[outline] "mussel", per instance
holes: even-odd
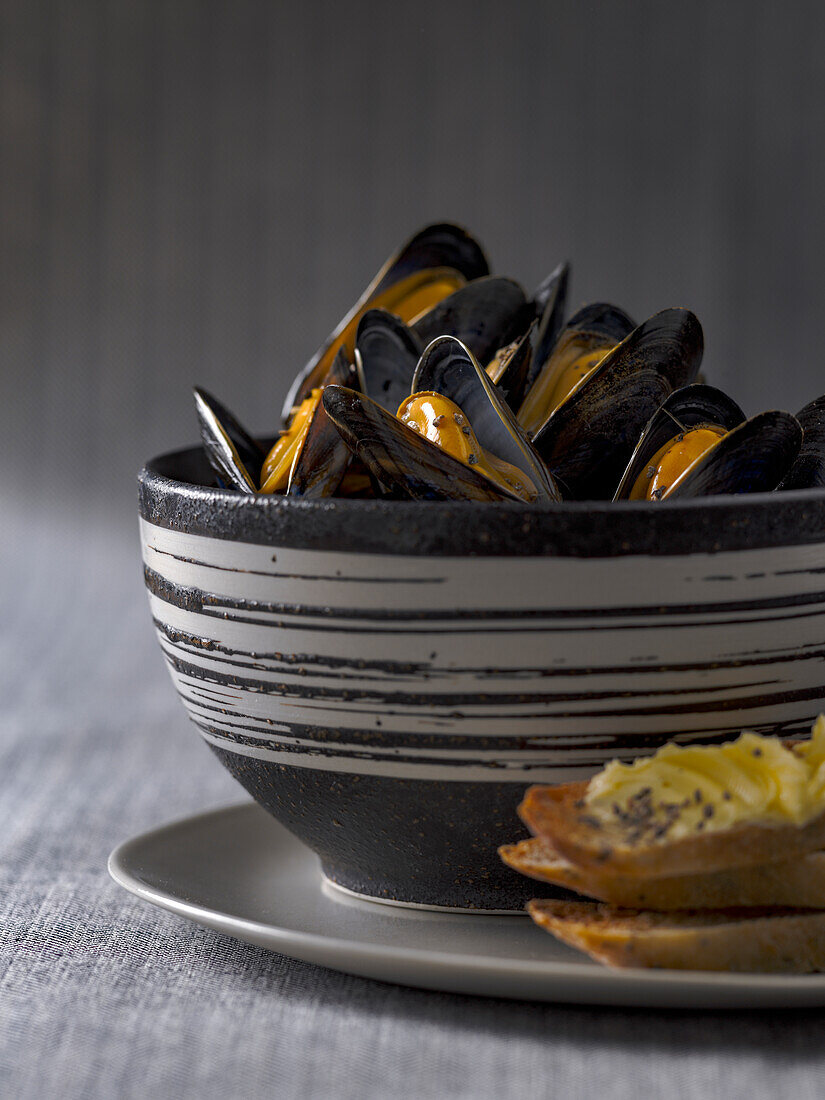
[[[739,406],[722,391],[703,384],[692,384],[670,394],[645,427],[613,498],[657,500],[664,498],[672,484],[699,458],[722,437],[745,420],[745,415]]]
[[[288,472],[287,495],[316,499],[334,495],[350,467],[350,453],[335,425],[330,420],[321,401],[317,399],[305,429],[298,443]],[[348,362],[343,348],[338,352],[328,373],[325,377],[323,386],[352,384],[355,379],[354,370]],[[261,491],[267,491],[263,485]]]
[[[661,499],[672,499],[724,494],[739,494],[749,492],[765,492],[774,490],[789,470],[801,447],[802,430],[797,420],[787,412],[771,410],[756,415],[725,434],[690,465],[669,487]]]
[[[527,300],[522,288],[512,279],[495,276],[488,276],[468,283],[441,301],[411,326],[424,347],[439,336],[448,335],[459,339],[473,354],[480,363],[488,363],[499,349],[525,333],[533,320],[534,308]]]
[[[441,409],[438,397],[453,403],[468,423],[460,425],[466,437],[474,433],[482,452],[508,464],[526,478],[529,486],[526,494],[515,490],[527,500],[560,500],[559,490],[507,404],[468,348],[457,339],[447,336],[436,338],[425,350],[412,379],[412,401],[421,393],[427,393],[429,408],[434,409],[432,431],[439,432],[438,418],[443,417],[446,423],[455,424],[455,409]],[[470,453],[475,456],[475,463],[485,460],[475,447]],[[410,408],[409,403],[404,412],[399,408],[399,415],[407,416]]]
[[[367,468],[380,495],[392,499],[431,500],[520,501],[520,497],[506,486],[492,481],[409,427],[365,395],[344,387],[328,386],[323,393],[324,408],[354,455]]]
[[[594,303],[579,310],[565,325],[554,342],[541,341],[535,357],[534,378],[518,411],[518,420],[530,435],[534,435],[565,399],[592,374],[603,358],[633,330],[634,323],[625,312],[607,303]]]
[[[787,490],[818,487],[825,487],[825,396],[821,396],[803,407],[796,417],[803,431],[803,439],[799,453],[788,472],[778,487],[782,490]]]
[[[210,464],[218,477],[230,487],[246,493],[256,493],[265,451],[228,409],[204,389],[195,386],[194,391],[195,404],[205,453]]]
[[[353,307],[299,373],[289,390],[283,408],[284,420],[288,419],[297,405],[320,385],[339,349],[344,346],[348,359],[352,358],[355,335],[360,316],[370,307],[390,309],[406,321],[414,320],[466,282],[480,278],[489,272],[489,264],[480,246],[464,229],[448,223],[438,223],[424,227],[387,260]]]
[[[644,426],[672,390],[688,385],[697,375],[703,352],[703,334],[698,320],[690,310],[670,309],[659,312],[636,328],[599,362],[594,371],[554,410],[535,435],[532,443],[566,496],[578,499],[611,499]]]
[[[725,493],[732,494],[773,490],[788,472],[799,450],[802,434],[799,424],[790,414],[778,411],[764,412],[746,421],[741,408],[723,392],[703,384],[694,384],[672,393],[646,426],[613,499],[665,500]]]
[[[388,411],[394,413],[403,399],[410,394],[413,375],[424,347],[414,332],[398,317],[384,310],[370,309],[362,317],[357,330],[354,355],[359,385],[363,393],[379,403]]]

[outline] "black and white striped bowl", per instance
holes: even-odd
[[[402,903],[489,909],[517,908],[533,889],[497,861],[496,846],[522,834],[514,811],[526,784],[586,778],[610,759],[649,753],[671,738],[683,743],[730,738],[743,727],[791,735],[807,731],[825,696],[825,491],[815,491],[667,503],[567,504],[539,509],[516,505],[324,501],[253,497],[202,486],[211,479],[198,448],[157,458],[140,475],[140,515],[145,574],[155,626],[175,685],[202,737],[252,796],[319,853],[328,879],[359,894]]]

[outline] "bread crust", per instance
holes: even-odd
[[[666,836],[660,841],[636,843],[617,825],[603,823],[589,813],[584,801],[588,784],[583,781],[555,786],[532,786],[519,807],[519,815],[533,834],[547,841],[566,859],[580,868],[605,874],[656,877],[667,876],[678,866],[681,875],[698,874],[798,858],[825,847],[825,811],[803,826],[792,824],[746,824],[670,840]]]
[[[682,911],[667,913],[623,909],[598,903],[535,900],[528,903],[528,912],[536,923],[562,941],[613,967],[634,967],[769,973],[808,973],[825,971],[825,912],[806,910],[752,910]]]
[[[797,859],[697,874],[651,877],[618,875],[576,867],[556,851],[548,841],[534,837],[499,848],[499,855],[507,865],[529,877],[556,885],[620,907],[661,910],[702,909],[722,909],[735,906],[746,907],[781,906],[795,908],[825,908],[825,851],[814,852]]]

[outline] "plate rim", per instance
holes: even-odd
[[[676,991],[676,987],[699,992],[725,991],[820,994],[825,1006],[825,974],[734,973],[696,970],[629,968],[610,968],[591,961],[569,962],[562,960],[523,960],[474,954],[459,955],[448,951],[372,943],[287,928],[264,921],[256,921],[186,899],[144,881],[128,864],[129,854],[147,842],[156,842],[174,831],[241,812],[265,813],[253,800],[240,801],[176,818],[128,837],[110,852],[106,868],[113,881],[132,895],[197,924],[293,958],[308,959],[291,951],[292,946],[342,953],[355,962],[388,961],[437,969],[442,973],[469,971],[477,976],[548,979],[619,988],[629,983],[643,989]],[[379,979],[353,968],[313,962],[342,972]],[[790,1009],[813,1005],[809,999],[790,1000],[786,1007]],[[490,915],[461,913],[456,917],[482,921]],[[279,946],[265,947],[259,938],[275,941]],[[392,905],[380,905],[383,914],[392,913]],[[285,826],[267,817],[278,828],[289,834]],[[547,996],[541,999],[565,1001],[570,998]],[[490,993],[486,995],[511,999],[506,993]],[[626,1001],[600,1002],[633,1005],[632,998]],[[523,999],[537,999],[525,988]],[[242,932],[259,937],[250,941]],[[396,984],[412,985],[400,979]],[[773,1001],[770,1007],[783,1007]],[[442,912],[431,916],[444,918]],[[701,1007],[690,1003],[690,1009]]]

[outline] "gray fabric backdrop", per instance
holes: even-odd
[[[5,1096],[376,1096],[634,1095],[819,1097],[823,1091],[822,1014],[691,1015],[533,1006],[426,994],[335,975],[234,943],[139,905],[108,882],[103,868],[109,848],[136,830],[241,796],[188,728],[156,651],[141,589],[134,523],[134,473],[144,457],[195,438],[188,386],[197,380],[226,398],[258,430],[272,429],[286,383],[395,244],[427,219],[453,218],[476,230],[497,268],[533,285],[563,256],[574,259],[574,301],[607,296],[640,317],[670,304],[692,305],[706,325],[708,372],[753,410],[771,404],[793,409],[825,389],[820,348],[825,171],[825,10],[820,4],[696,3],[466,2],[416,5],[116,0],[0,0],[0,546],[0,692],[0,1091]]]

